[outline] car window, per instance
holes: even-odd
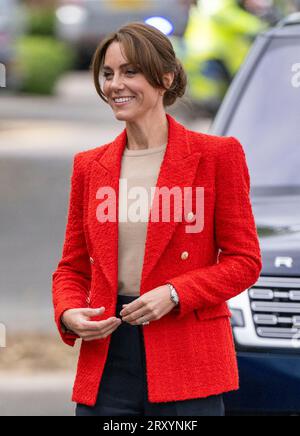
[[[241,97],[226,134],[237,137],[241,142],[245,150],[251,178],[251,187],[300,187],[300,53],[299,49],[300,39],[287,37],[281,39],[273,39],[266,53],[262,56]]]

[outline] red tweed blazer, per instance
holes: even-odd
[[[149,402],[165,402],[205,397],[239,389],[239,382],[236,356],[230,320],[231,314],[226,302],[252,285],[257,281],[262,267],[259,243],[249,195],[250,179],[244,151],[238,140],[233,137],[222,137],[190,131],[167,114],[169,126],[168,142],[156,187],[204,187],[204,226],[202,232],[190,233],[185,231],[186,224],[192,224],[184,218],[181,222],[174,220],[167,222],[149,220],[141,280],[140,295],[167,282],[173,284],[180,298],[179,310],[173,310],[160,319],[143,326],[147,374],[148,398]],[[126,128],[113,142],[86,151],[77,153],[74,158],[68,217],[62,257],[52,275],[52,285],[55,321],[63,341],[72,347],[78,335],[63,332],[59,319],[65,310],[73,308],[106,306],[105,314],[97,316],[93,320],[105,319],[115,315],[117,294],[118,238],[118,220],[103,223],[97,220],[96,209],[99,203],[95,195],[99,187],[108,186],[112,187],[118,199],[121,160],[126,141]],[[111,336],[88,342],[82,340],[72,400],[91,406],[95,404],[109,348]],[[188,258],[180,255],[185,251],[189,253]],[[195,206],[195,200],[193,196],[192,211]]]

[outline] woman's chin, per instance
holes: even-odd
[[[127,111],[115,111],[114,114],[116,119],[120,121],[129,121],[133,119],[135,117],[131,114],[125,112]]]

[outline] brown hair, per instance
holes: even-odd
[[[157,29],[147,24],[137,22],[133,22],[123,26],[115,32],[111,33],[100,43],[95,52],[92,61],[92,67],[95,87],[100,97],[107,103],[107,100],[101,88],[99,77],[104,61],[106,52],[110,44],[115,41],[119,42],[124,50],[128,62],[138,67],[145,77],[148,82],[155,88],[164,88],[166,91],[163,97],[163,102],[164,106],[169,106],[175,103],[176,99],[183,96],[185,92],[187,83],[187,76],[180,61],[176,57],[173,47],[168,37]],[[163,75],[169,72],[174,72],[174,79],[170,88],[165,87],[163,81]]]

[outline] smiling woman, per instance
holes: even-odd
[[[64,341],[72,346],[78,337],[83,340],[72,398],[77,404],[76,415],[95,416],[220,416],[224,415],[223,392],[238,389],[237,363],[226,301],[244,290],[257,279],[261,266],[257,234],[249,200],[249,176],[242,146],[235,138],[218,137],[190,131],[164,111],[185,93],[186,75],[167,36],[155,28],[143,23],[129,23],[104,39],[96,50],[93,60],[94,81],[98,94],[111,108],[116,119],[125,122],[126,128],[112,142],[75,155],[69,213],[63,256],[53,276],[53,292],[57,326]],[[191,221],[198,217],[198,200],[197,191],[204,187],[205,207],[200,207],[203,217],[196,231],[189,231]],[[100,206],[108,192],[112,192],[113,213],[111,219]],[[141,190],[147,200],[154,191],[153,200],[135,203],[136,195]],[[175,201],[187,190],[189,201]],[[146,220],[136,220],[140,208]],[[125,180],[129,189],[123,190],[119,182]],[[177,220],[184,204],[184,218]],[[63,330],[62,322],[68,330]]]

